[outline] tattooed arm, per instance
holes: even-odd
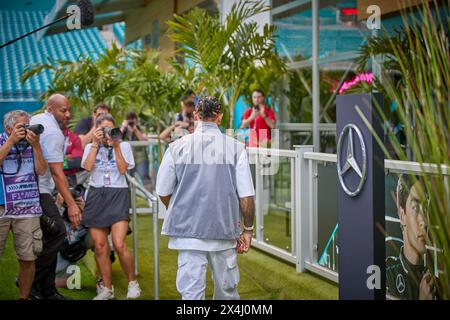
[[[248,197],[240,198],[240,205],[241,211],[243,215],[244,225],[246,227],[252,227],[254,219],[255,211],[255,207],[254,196],[250,196]],[[241,235],[241,240],[244,244],[243,250],[238,253],[246,253],[250,249],[253,231],[247,231],[245,229]]]

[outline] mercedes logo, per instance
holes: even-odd
[[[396,278],[396,286],[397,290],[399,293],[403,293],[404,292],[406,287],[405,280],[402,274],[398,274]]]
[[[360,193],[365,181],[367,166],[367,157],[365,143],[361,132],[355,124],[347,124],[342,130],[339,136],[337,147],[337,168],[339,181],[341,186],[347,195],[354,197]],[[352,190],[347,186],[344,180],[344,176],[349,170],[353,170],[359,177],[359,182],[356,189]],[[359,140],[359,145],[361,149],[362,159],[362,163],[359,164],[355,156],[354,147],[354,132]],[[342,167],[342,146],[344,139],[348,135],[345,161]]]

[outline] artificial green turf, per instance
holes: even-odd
[[[338,299],[338,290],[336,285],[310,273],[297,273],[293,265],[285,263],[253,248],[248,254],[238,256],[241,279],[238,289],[242,299]],[[152,216],[138,216],[138,231],[139,274],[138,279],[143,290],[142,299],[153,299],[153,273]],[[181,299],[175,284],[177,266],[177,252],[167,249],[168,238],[160,236],[160,299]],[[5,253],[0,263],[0,299],[17,299],[18,291],[14,284],[18,266],[12,246],[12,242],[10,238]],[[95,269],[95,264],[92,253],[90,251],[83,261],[79,263],[81,270],[81,290],[61,290],[61,293],[68,295],[76,299],[92,299],[95,295],[95,278],[92,273]],[[113,283],[115,287],[117,299],[125,299],[127,286],[126,278],[122,272],[118,260],[113,265]],[[208,270],[206,298],[211,299],[213,286],[210,272]],[[126,240],[131,248],[132,235]]]
[[[265,242],[288,252],[292,252],[291,239],[291,234],[290,230],[291,224],[290,218],[291,214],[290,211],[285,211],[273,209],[270,209],[266,215],[264,215],[264,222],[263,237]],[[289,229],[288,233],[286,229],[287,225]]]

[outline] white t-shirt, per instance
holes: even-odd
[[[220,251],[230,249],[236,247],[236,241],[232,240],[209,240],[193,238],[170,237],[169,242],[169,249],[180,250]],[[158,177],[156,181],[156,193],[161,196],[166,196],[172,194],[176,185],[175,162],[170,152],[165,152],[164,157],[158,170]],[[251,172],[248,160],[247,152],[242,152],[236,166],[236,181],[237,191],[239,198],[254,196],[255,194]],[[164,179],[159,179],[159,177],[164,177]]]
[[[40,142],[43,154],[43,156],[47,163],[64,163],[64,153],[65,137],[56,120],[52,114],[46,111],[45,112],[31,117],[30,122],[31,125],[40,124],[44,126],[44,131],[40,136]],[[45,175],[39,177],[39,189],[40,193],[46,193],[51,194],[55,188],[55,184],[51,175],[49,167],[48,166]]]
[[[91,173],[89,185],[98,188],[102,187],[121,188],[126,188],[128,187],[125,175],[121,175],[117,167],[115,152],[113,148],[107,148],[103,146],[100,146],[97,153],[95,164]],[[120,142],[120,149],[125,160],[128,164],[128,170],[133,169],[135,165],[134,159],[131,146],[128,142]],[[85,147],[82,159],[81,165],[84,169],[84,164],[93,144],[90,143]]]

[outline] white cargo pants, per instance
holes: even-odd
[[[183,300],[205,300],[206,278],[208,263],[211,265],[213,282],[214,282],[214,294],[213,299],[218,300],[235,300],[240,299],[237,289],[240,277],[237,262],[237,255],[235,248],[219,251],[179,250],[177,279],[176,282],[177,288],[181,295]]]

